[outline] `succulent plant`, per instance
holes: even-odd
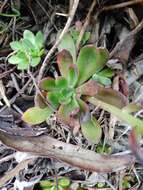
[[[18,41],[14,41],[10,43],[10,46],[13,51],[9,58],[8,59],[9,63],[12,64],[18,65],[17,69],[18,68],[20,70],[27,70],[30,66],[32,67],[36,67],[40,62],[42,54],[43,56],[44,51],[43,46],[44,42],[44,38],[42,33],[40,31],[35,35],[30,31],[29,30],[25,30],[23,34],[23,38]]]
[[[40,182],[40,186],[42,190],[57,190],[57,185],[55,181],[47,180],[46,181],[42,181]],[[68,178],[62,177],[63,178],[59,178],[57,184],[58,182],[58,189],[61,190],[65,190],[69,189],[70,184],[70,180]]]
[[[93,45],[87,45],[81,48],[78,54],[77,54],[74,42],[70,34],[68,32],[62,41],[59,46],[59,52],[57,56],[57,62],[60,73],[60,76],[56,77],[57,78],[48,77],[41,80],[39,88],[41,89],[43,95],[48,103],[48,105],[43,101],[39,94],[35,98],[37,106],[29,109],[25,112],[22,119],[30,124],[38,124],[46,120],[52,113],[56,111],[58,117],[61,121],[70,126],[77,129],[81,128],[83,135],[89,140],[94,143],[98,143],[100,139],[102,132],[101,126],[94,116],[91,114],[90,109],[86,100],[86,97],[91,97],[98,96],[98,98],[104,98],[107,93],[107,102],[110,97],[111,93],[114,102],[114,94],[116,100],[116,94],[120,98],[115,91],[111,90],[105,88],[95,80],[91,77],[96,73],[99,73],[99,71],[102,71],[108,61],[109,55],[108,51],[104,48],[98,48]],[[119,99],[119,104],[122,103]]]

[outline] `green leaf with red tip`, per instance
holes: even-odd
[[[40,88],[43,90],[49,91],[54,90],[58,89],[57,88],[55,83],[55,79],[50,77],[49,77],[42,79],[40,82]]]
[[[99,123],[95,118],[91,117],[90,110],[89,112],[89,107],[83,100],[79,99],[78,98],[78,102],[80,107],[80,123],[82,132],[85,138],[89,140],[89,141],[94,143],[98,143],[101,137],[102,133],[102,131]]]
[[[73,60],[71,54],[68,52],[70,51],[68,51],[64,49],[64,50],[61,51],[57,56],[57,61],[60,72],[63,77],[67,78],[68,74],[68,70],[70,65],[73,64]]]
[[[68,86],[72,88],[75,87],[76,84],[78,79],[78,70],[76,65],[75,64],[71,64],[68,69],[68,77],[67,75],[68,79],[67,77],[68,82]]]
[[[64,49],[65,49],[70,52],[70,53],[72,56],[74,64],[76,61],[76,49],[73,38],[72,37],[70,34],[71,33],[66,33],[68,34],[65,34],[60,43],[58,47],[58,50],[61,51]]]
[[[53,110],[51,108],[47,107],[43,109],[42,109],[38,107],[34,107],[30,108],[24,112],[23,117],[22,115],[22,120],[28,123],[29,124],[34,125],[39,124],[43,122],[49,117],[50,117],[53,112]]]
[[[67,88],[68,87],[68,83],[66,79],[63,77],[57,77],[55,80],[55,82],[56,88],[60,90],[60,89]]]
[[[84,46],[80,51],[77,61],[77,64],[79,72],[79,76],[77,86],[78,84],[78,86],[82,84],[87,80],[95,73],[99,72],[105,65],[108,60],[109,56],[109,54],[107,50],[103,48],[96,48],[96,47],[92,45],[87,45],[89,46]]]
[[[117,91],[110,88],[102,88],[102,90],[101,88],[95,96],[95,98],[99,99],[100,100],[115,106],[119,108],[123,108],[126,104],[127,106],[128,100],[122,93],[121,93]]]
[[[78,96],[84,95],[91,96],[95,96],[98,92],[102,86],[99,84],[94,80],[89,80],[89,81],[83,84],[77,88],[76,87],[76,92]]]
[[[73,115],[74,116],[78,113],[80,108],[79,109],[79,105],[76,99],[77,98],[73,98],[69,104],[65,105],[64,104],[60,106],[58,112],[58,116],[64,123],[72,126],[74,124],[73,120],[74,121]]]
[[[91,142],[96,144],[99,143],[100,139],[101,139],[102,131],[101,127],[99,123],[95,118],[90,115],[90,113],[87,113],[82,119],[80,123],[81,125],[81,129],[83,134],[85,138]]]

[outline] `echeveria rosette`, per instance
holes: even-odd
[[[40,89],[47,93],[46,97],[47,101],[57,112],[58,117],[66,124],[70,125],[71,127],[75,127],[75,124],[80,123],[82,131],[86,138],[95,143],[99,141],[102,132],[99,124],[93,116],[91,116],[88,106],[82,98],[83,95],[89,96],[93,96],[97,94],[98,90],[100,87],[95,80],[89,80],[94,73],[99,69],[104,67],[108,59],[108,54],[107,50],[90,45],[91,46],[86,46],[82,48],[77,59],[76,65],[73,63],[73,59],[69,51],[65,50],[65,49],[60,52],[57,57],[57,62],[61,76],[57,77],[56,79],[48,77],[41,80],[40,85]],[[23,115],[23,118],[26,122],[26,119]]]
[[[59,68],[61,75],[55,79],[51,78],[46,78],[40,81],[40,88],[45,91],[47,91],[47,100],[57,111],[59,118],[65,123],[71,126],[72,125],[74,125],[74,121],[73,123],[74,118],[73,117],[78,113],[80,109],[77,99],[76,91],[75,87],[78,79],[78,71],[77,67],[73,62],[69,52],[65,50],[58,54],[58,56],[57,60]],[[71,59],[68,58],[70,57]]]
[[[115,91],[111,89],[106,90],[104,87],[95,80],[92,79],[92,76],[96,73],[102,72],[103,68],[104,68],[109,57],[109,54],[107,50],[103,48],[97,48],[93,45],[88,45],[83,47],[76,58],[76,49],[73,40],[67,33],[59,47],[60,52],[57,56],[57,62],[59,70],[61,75],[55,79],[50,77],[42,79],[39,86],[43,93],[46,100],[50,106],[45,105],[42,100],[38,94],[35,99],[38,111],[39,112],[44,110],[44,116],[35,124],[41,123],[41,120],[45,121],[49,116],[49,112],[51,114],[56,111],[57,116],[63,123],[67,124],[72,127],[77,128],[80,126],[83,134],[87,139],[94,143],[98,143],[101,137],[102,131],[99,123],[91,113],[88,105],[86,99],[88,97],[98,97],[99,99],[103,99],[103,97],[108,101],[114,104],[119,102],[119,107],[123,102],[122,95]],[[23,120],[27,121],[29,109],[23,114]],[[108,90],[108,96],[106,99],[106,93]],[[47,117],[45,116],[48,112]],[[68,45],[68,48],[65,47]],[[33,118],[31,123],[32,125]]]

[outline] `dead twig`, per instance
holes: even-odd
[[[71,10],[70,11],[68,19],[64,28],[58,39],[57,39],[55,43],[46,56],[43,62],[39,72],[38,79],[38,85],[40,81],[44,72],[45,68],[47,64],[47,62],[56,49],[63,37],[68,30],[70,26],[74,16],[79,3],[79,0],[74,0],[74,2]]]
[[[24,160],[18,164],[15,168],[8,172],[1,178],[0,179],[0,187],[3,187],[6,182],[15,176],[17,176],[21,170],[22,170],[27,167],[27,165],[33,160],[31,159],[26,159],[28,160]]]
[[[131,0],[133,1],[129,1],[117,4],[103,7],[102,10],[103,11],[107,11],[117,9],[123,8],[131,5],[136,4],[143,2],[143,0]]]
[[[39,94],[47,106],[49,107],[55,111],[55,110],[48,101],[46,101],[45,97],[44,97],[39,88],[33,75],[30,70],[31,69],[28,69],[28,73],[30,76],[33,82],[36,89],[36,93]]]
[[[143,152],[139,144],[137,135],[135,130],[134,129],[130,132],[129,137],[129,144],[130,148],[137,159],[140,163],[141,164],[143,165]]]
[[[0,9],[0,13],[2,13],[3,8],[4,8],[8,1],[9,0],[4,0],[4,1],[1,6]]]
[[[2,80],[0,80],[0,95],[3,99],[5,103],[7,106],[8,107],[10,107],[10,103],[5,93],[5,90]]]
[[[0,73],[0,79],[4,78],[5,77],[14,71],[16,67],[13,67],[13,68],[9,70],[2,73]]]
[[[6,162],[14,158],[15,157],[15,153],[12,154],[0,159],[0,164],[4,162]]]
[[[18,96],[22,95],[22,92],[23,94],[25,90],[31,82],[32,80],[33,79],[29,78],[25,85],[19,90],[20,91],[16,93],[9,101],[11,105],[12,105]],[[7,105],[4,106],[0,109],[0,113],[6,109],[7,107]],[[34,75],[35,77],[37,74],[37,72],[35,72]]]
[[[89,25],[91,14],[96,4],[96,0],[93,0],[93,1],[87,15],[85,20],[84,25],[83,25],[78,38],[76,46],[78,50],[81,41],[85,32],[87,26]]]

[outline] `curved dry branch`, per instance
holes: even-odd
[[[62,142],[48,136],[44,135],[39,136],[35,137],[27,137],[10,134],[7,134],[7,133],[0,130],[0,139],[2,143],[16,150],[23,152],[28,152],[34,154],[32,155],[36,155],[44,157],[51,157],[69,164],[86,170],[99,172],[104,173],[113,172],[121,170],[127,167],[132,165],[135,161],[135,160],[134,156],[130,154],[118,155],[106,155],[98,154],[92,151],[88,150],[86,150],[76,145],[74,145]]]
[[[44,60],[40,69],[38,77],[38,83],[39,83],[41,79],[44,72],[45,68],[47,64],[47,62],[56,49],[63,37],[68,30],[74,17],[76,11],[79,3],[79,0],[74,0],[72,8],[70,11],[68,19],[64,28],[62,31],[62,32],[57,40],[53,46],[49,51]]]
[[[3,187],[6,182],[15,176],[17,176],[20,171],[27,167],[27,166],[31,161],[32,163],[32,159],[26,159],[28,160],[24,160],[18,164],[15,168],[9,171],[1,178],[0,179],[0,188]]]

